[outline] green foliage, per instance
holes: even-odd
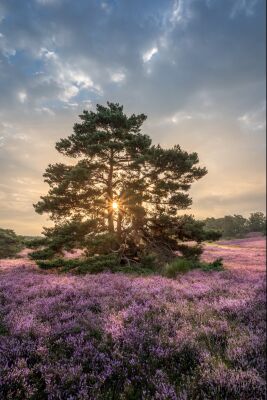
[[[83,221],[81,217],[78,216],[68,221],[63,221],[55,225],[55,227],[49,228],[44,228],[44,233],[46,240],[47,246],[51,248],[55,252],[60,252],[62,249],[69,250],[76,248],[84,248],[86,244],[93,232],[96,233],[97,229],[95,221],[87,219],[86,221]]]
[[[192,269],[195,269],[198,265],[191,260],[190,260],[182,258],[177,258],[172,261],[164,266],[163,274],[167,277],[170,278],[174,278],[179,274],[187,272]]]
[[[261,232],[265,234],[266,234],[266,219],[265,215],[261,212],[253,212],[255,213],[251,213],[247,223],[248,225],[248,231],[251,232]]]
[[[196,269],[200,269],[204,271],[221,271],[224,269],[223,264],[223,259],[219,258],[214,261],[210,263],[189,259],[178,257],[173,260],[165,265],[163,269],[162,273],[169,278],[173,278],[177,277],[178,274],[185,273],[191,270]]]
[[[58,269],[64,266],[67,261],[68,265],[73,261],[71,260],[65,260],[61,258],[55,258],[50,260],[46,259],[37,259],[36,262],[37,264],[40,268],[45,270]]]
[[[55,251],[48,247],[43,249],[37,250],[29,254],[29,257],[33,260],[45,260],[53,258],[55,255]]]
[[[185,244],[179,244],[177,247],[180,252],[181,252],[183,257],[187,259],[195,261],[196,260],[198,260],[203,251],[202,247],[200,245],[190,246],[189,246]]]
[[[49,260],[37,260],[37,263],[40,268],[44,270],[54,270],[60,273],[70,272],[76,274],[95,274],[103,272],[122,273],[137,275],[147,275],[160,274],[169,278],[176,278],[178,274],[185,273],[193,269],[201,269],[205,271],[219,271],[223,270],[223,266],[222,259],[220,258],[211,263],[201,262],[196,260],[177,257],[164,265],[158,264],[155,255],[146,255],[140,263],[136,263],[122,264],[120,258],[115,254],[106,254],[104,255],[97,256],[81,259],[72,259],[68,260],[61,258],[56,258]]]
[[[157,268],[157,266],[158,262],[156,254],[151,253],[149,254],[145,254],[141,257],[139,265],[141,269],[156,270]]]
[[[46,270],[54,270],[60,273],[64,273],[69,272],[76,274],[95,274],[100,273],[105,271],[109,272],[130,274],[137,275],[149,275],[157,273],[160,273],[160,269],[153,264],[143,263],[145,264],[136,263],[122,264],[119,259],[116,255],[102,255],[100,256],[92,257],[84,259],[83,260],[79,259],[66,260],[62,258],[57,258],[49,260],[37,260],[37,264],[41,269]]]
[[[204,239],[205,241],[209,241],[211,242],[219,240],[222,236],[222,234],[219,230],[209,229],[211,230],[204,229]]]
[[[205,271],[222,271],[224,269],[223,264],[223,259],[221,258],[217,258],[217,259],[210,263],[206,263],[204,262],[200,263],[200,267]]]
[[[114,250],[118,249],[119,243],[117,235],[114,234],[116,233],[104,233],[91,237],[87,237],[86,241],[85,242],[85,247],[87,250],[87,255],[90,256],[96,254],[109,254]]]
[[[23,245],[24,243],[25,247],[32,249],[38,248],[47,244],[47,239],[43,237],[22,237]]]
[[[93,274],[102,272],[107,271],[114,272],[119,265],[119,261],[117,255],[108,254],[110,255],[104,255],[87,258],[82,260],[78,259],[66,260],[61,258],[50,260],[38,260],[37,263],[40,268],[47,270],[52,269],[56,269],[60,272],[67,272],[71,271],[77,274],[84,274],[89,273]]]
[[[116,255],[112,255],[108,254],[109,255],[103,255],[90,258],[83,262],[76,270],[77,273],[97,273],[107,271],[114,271],[119,264],[119,261]]]
[[[7,258],[14,257],[22,248],[23,247],[21,242],[19,238],[15,233],[13,230],[0,228],[0,258]]]

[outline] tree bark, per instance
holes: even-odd
[[[117,235],[119,240],[121,240],[122,224],[122,214],[121,210],[118,210],[118,214],[117,227]]]
[[[113,151],[111,151],[110,161],[110,165],[108,177],[107,193],[108,209],[108,227],[109,233],[114,233],[114,227],[113,208],[113,162]]]

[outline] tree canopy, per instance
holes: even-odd
[[[47,167],[44,177],[50,188],[49,192],[34,206],[38,213],[48,213],[55,222],[55,228],[45,229],[45,234],[48,239],[56,241],[58,248],[67,247],[84,246],[92,254],[115,251],[136,257],[140,251],[150,248],[155,250],[159,248],[171,251],[177,250],[180,241],[189,240],[201,241],[203,237],[203,224],[197,223],[192,216],[180,216],[179,211],[188,209],[193,202],[188,192],[193,182],[203,177],[207,172],[206,168],[200,167],[197,152],[189,153],[181,149],[179,145],[166,149],[158,145],[153,145],[151,139],[148,135],[141,133],[141,127],[147,117],[143,114],[126,116],[120,104],[107,102],[107,106],[97,105],[95,111],[84,111],[80,116],[80,122],[75,123],[72,134],[55,144],[58,152],[77,161],[73,164],[56,163]]]

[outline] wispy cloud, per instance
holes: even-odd
[[[154,55],[158,53],[158,48],[156,47],[152,47],[152,48],[148,50],[143,54],[142,59],[143,57],[143,62],[146,63],[150,61]]]
[[[25,91],[21,91],[17,93],[18,97],[18,98],[21,103],[25,103],[28,97],[26,92]]]
[[[248,130],[253,131],[261,131],[266,129],[266,104],[265,102],[256,109],[251,110],[253,111],[249,111],[238,117],[238,120],[243,127]]]
[[[116,83],[117,83],[121,82],[125,80],[126,76],[123,72],[113,72],[115,73],[111,73],[111,80]]]
[[[54,51],[42,48],[39,53],[40,58],[45,59],[46,69],[46,79],[54,81],[58,84],[60,90],[59,99],[64,102],[67,102],[71,99],[77,96],[82,89],[91,90],[96,92],[101,93],[101,87],[93,82],[90,76],[85,72],[81,70],[81,68],[62,61],[58,54]]]
[[[232,19],[243,13],[244,14],[248,17],[253,16],[254,12],[254,9],[258,2],[258,0],[235,0],[231,11],[230,14],[230,18],[232,18]]]

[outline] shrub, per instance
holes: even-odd
[[[204,237],[206,241],[211,241],[211,242],[219,240],[222,236],[222,234],[219,230],[215,230],[211,229],[212,230],[205,230],[204,233]]]
[[[178,274],[183,273],[185,273],[193,269],[201,269],[204,271],[220,271],[224,269],[223,266],[223,259],[219,258],[214,261],[210,263],[191,260],[183,258],[177,258],[172,261],[171,262],[166,264],[163,269],[163,275],[167,276],[169,278],[175,278]]]
[[[203,251],[201,245],[189,246],[184,244],[180,244],[177,246],[179,251],[181,252],[183,257],[190,260],[194,260],[194,261],[198,260],[201,255]]]
[[[153,270],[157,269],[157,265],[158,263],[156,255],[152,253],[151,253],[144,255],[141,257],[139,267],[142,269],[146,269]]]
[[[210,263],[206,263],[204,262],[200,263],[200,267],[205,271],[220,271],[224,269],[223,264],[223,258],[217,258],[217,259]]]
[[[197,267],[197,266],[193,261],[183,258],[177,258],[172,261],[164,266],[163,273],[163,274],[169,278],[174,278],[180,273],[184,273],[192,269]]]
[[[112,271],[115,272],[120,272],[125,274],[129,274],[137,276],[142,276],[155,275],[157,272],[157,270],[152,268],[146,267],[139,264],[132,264],[134,263],[127,265],[119,265]]]

